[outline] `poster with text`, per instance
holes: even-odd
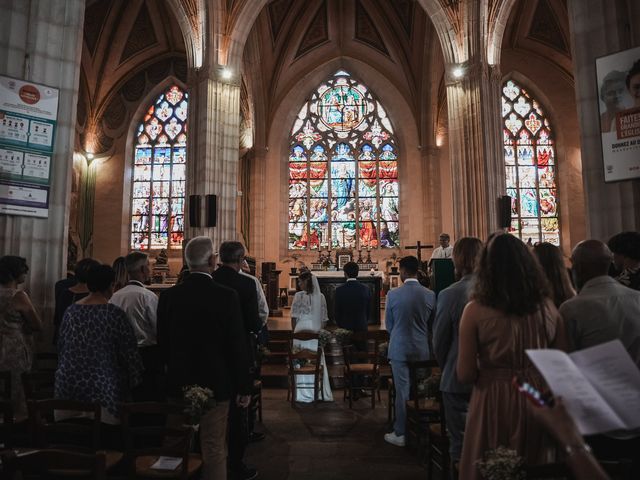
[[[0,213],[30,216],[47,217],[51,166],[57,120],[59,93],[59,89],[0,75]]]
[[[601,132],[605,182],[610,182],[640,178],[640,46],[596,59],[596,68]]]

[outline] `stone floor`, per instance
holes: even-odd
[[[375,410],[371,410],[369,398],[355,402],[353,410],[349,410],[348,403],[342,401],[342,393],[334,390],[335,401],[314,405],[298,404],[294,410],[286,399],[286,389],[265,389],[263,393],[264,411],[263,425],[258,423],[256,430],[266,432],[266,439],[249,446],[246,457],[247,463],[258,468],[261,480],[411,480],[426,479],[426,470],[404,449],[387,444],[382,437],[389,430],[387,422],[387,407],[384,391],[381,404],[377,402]]]

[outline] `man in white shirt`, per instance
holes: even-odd
[[[109,301],[125,311],[133,328],[145,370],[142,383],[135,392],[136,400],[158,400],[159,391],[157,378],[160,371],[159,354],[157,344],[157,313],[158,297],[144,286],[144,282],[148,281],[150,277],[150,270],[148,256],[141,252],[132,252],[125,257],[125,265],[129,279],[127,285],[113,294]]]
[[[438,247],[432,252],[431,259],[436,259],[451,258],[452,256],[453,246],[450,245],[450,238],[449,234],[445,233],[440,233],[439,240],[440,246]]]
[[[253,276],[250,272],[250,268],[246,260],[243,260],[241,267],[240,274],[250,278],[255,282],[257,295],[258,299],[258,309],[260,321],[262,322],[263,327],[266,326],[269,314],[269,309],[265,294],[260,281],[257,277]]]

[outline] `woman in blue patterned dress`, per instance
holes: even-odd
[[[20,378],[21,374],[30,370],[32,365],[32,333],[41,329],[41,322],[27,294],[23,291],[18,291],[18,285],[24,282],[29,269],[25,258],[14,256],[3,256],[0,260],[0,371],[11,371],[12,399],[15,415],[20,418],[26,414],[26,406]]]
[[[102,422],[106,424],[117,425],[119,421],[117,403],[131,401],[131,389],[141,382],[142,364],[138,351],[135,334],[125,312],[108,301],[112,294],[115,277],[115,271],[108,265],[98,265],[89,270],[87,284],[90,294],[66,309],[61,325],[58,343],[59,351],[59,362],[55,380],[55,397],[59,398],[101,403],[102,409]]]

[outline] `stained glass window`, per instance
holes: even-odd
[[[367,248],[389,248],[399,246],[398,179],[398,152],[391,123],[384,109],[365,85],[352,78],[347,72],[339,71],[316,89],[300,111],[293,126],[289,155],[289,249],[312,249],[332,247]]]
[[[549,242],[559,246],[560,240],[557,198],[557,173],[556,152],[552,128],[541,106],[529,93],[514,82],[510,80],[504,84],[502,91],[502,107],[505,169],[507,194],[512,197],[511,220],[509,232],[526,242]]]
[[[134,157],[132,199],[131,238],[130,245],[132,249],[143,250],[167,248],[172,249],[181,249],[184,236],[184,209],[186,166],[186,147],[188,94],[175,85],[160,95],[147,112],[138,129]]]

